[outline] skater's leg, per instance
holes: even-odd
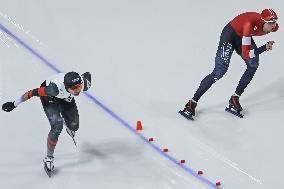
[[[185,109],[192,115],[195,115],[195,108],[197,107],[197,103],[198,101],[205,92],[218,80],[222,78],[227,71],[229,66],[230,60],[231,57],[234,50],[233,45],[227,42],[223,41],[224,42],[220,42],[216,55],[215,60],[215,67],[212,73],[211,73],[204,78],[201,82],[199,87],[194,95],[194,97],[185,105]]]
[[[253,57],[246,61],[247,68],[245,72],[243,74],[241,78],[235,91],[235,94],[232,95],[229,101],[229,105],[239,112],[243,110],[243,109],[239,101],[240,96],[241,96],[245,89],[248,85],[252,79],[258,67],[259,63],[259,56]],[[242,45],[241,40],[237,40],[239,41],[236,41],[236,51],[241,57],[242,55]],[[256,49],[257,47],[253,39],[252,40],[251,49]]]
[[[57,143],[58,139],[59,136],[63,128],[63,120],[60,114],[60,108],[57,102],[53,98],[47,97],[41,97],[41,101],[46,115],[48,119],[51,126],[51,130],[50,131],[47,138],[47,156],[52,157],[53,157],[55,147]]]
[[[235,93],[240,96],[241,96],[245,89],[248,85],[254,76],[255,73],[259,65],[259,56],[254,57],[246,61],[247,68],[243,75],[242,76],[236,89]],[[254,41],[252,39],[252,49],[256,49],[257,47]]]
[[[63,117],[67,127],[72,131],[77,131],[79,128],[79,116],[78,111],[74,97],[71,102],[65,102],[61,103],[62,113],[61,111],[62,117]]]
[[[197,102],[206,91],[218,80],[222,78],[227,71],[229,66],[230,60],[231,57],[234,49],[233,48],[232,44],[222,41],[224,42],[220,42],[216,55],[215,60],[215,67],[212,73],[211,73],[204,78],[201,82],[199,87],[194,95],[194,96],[192,99]]]
[[[202,96],[217,80],[221,79],[226,72],[227,72],[232,54],[235,48],[234,43],[235,37],[237,36],[229,23],[224,28],[221,34],[219,43],[215,58],[215,67],[212,73],[211,73],[204,78],[201,82],[199,87],[195,93],[192,99],[190,99],[188,103],[185,106],[185,110],[184,108],[183,112],[186,111],[191,115],[195,115],[195,108],[197,107],[197,103]]]
[[[212,72],[203,79],[200,84],[192,99],[193,100],[197,103],[198,101],[201,97],[212,85],[212,84],[216,82],[216,80],[214,78],[214,72]]]
[[[236,89],[235,93],[240,96],[241,96],[245,89],[248,85],[252,79],[257,69],[257,67],[255,67],[247,66],[247,68],[243,75],[242,76]]]

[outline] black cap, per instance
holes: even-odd
[[[65,74],[64,79],[64,84],[66,88],[69,88],[74,86],[78,84],[81,84],[82,82],[81,76],[77,73],[73,71],[71,72],[69,72]]]

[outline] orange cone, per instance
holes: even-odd
[[[136,131],[137,130],[138,131],[143,130],[143,129],[141,121],[137,121]]]

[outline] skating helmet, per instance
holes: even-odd
[[[277,14],[271,9],[264,9],[261,14],[261,19],[266,22],[276,22],[278,18]]]
[[[72,88],[77,86],[82,83],[82,81],[81,76],[77,73],[73,71],[71,72],[69,72],[65,74],[64,79],[64,84],[66,88]]]

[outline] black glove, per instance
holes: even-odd
[[[8,112],[12,111],[15,107],[16,108],[16,106],[14,104],[14,102],[7,102],[2,105],[2,110]]]
[[[82,74],[82,76],[84,79],[85,80],[84,91],[88,90],[91,86],[91,73],[90,72],[86,72]]]
[[[86,72],[81,75],[91,83],[91,73],[90,72]]]

